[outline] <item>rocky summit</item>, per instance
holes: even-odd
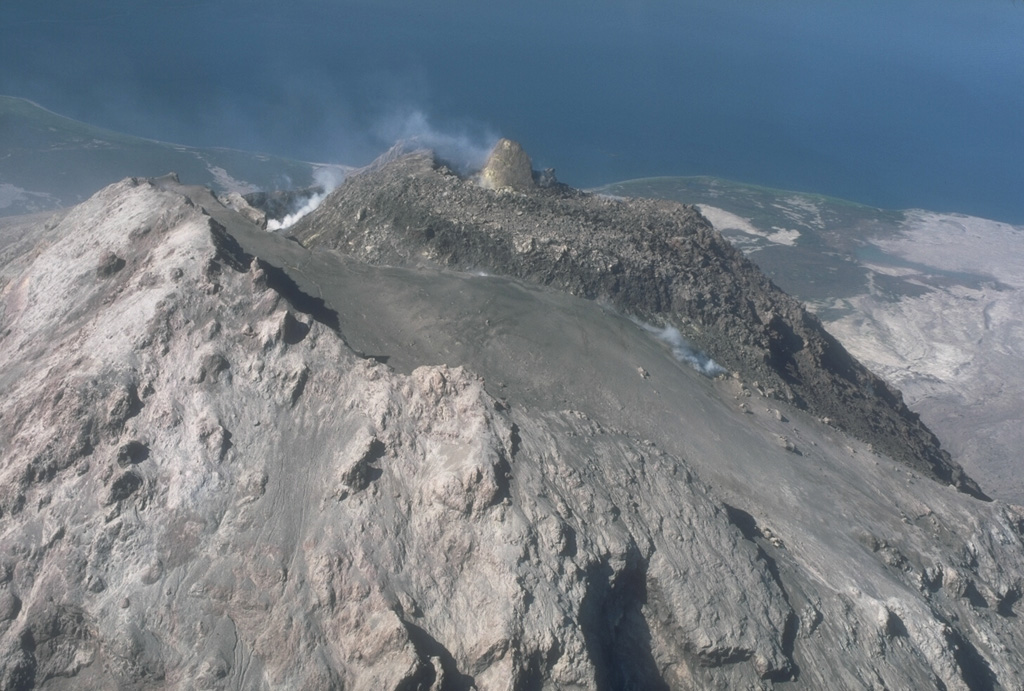
[[[501,139],[493,150],[480,174],[481,184],[490,189],[530,190],[535,184],[531,160],[519,143],[506,139]]]
[[[501,689],[1017,689],[1024,686],[1024,626],[1019,611],[1024,585],[1024,508],[985,499],[890,388],[860,365],[807,313],[738,254],[693,209],[668,203],[595,197],[555,184],[489,189],[419,152],[382,163],[351,179],[287,237],[263,230],[259,220],[173,178],[123,180],[68,211],[0,222],[0,689]],[[711,378],[680,361],[681,334],[720,364],[733,373]]]
[[[482,176],[498,193],[460,177],[425,151],[405,156],[349,180],[293,229],[295,238],[312,247],[328,247],[374,263],[491,272],[557,288],[588,299],[607,301],[626,314],[678,328],[702,349],[771,396],[788,400],[926,474],[980,498],[985,495],[939,445],[938,440],[904,403],[901,395],[855,360],[800,303],[776,288],[753,263],[720,236],[695,209],[671,202],[594,196],[560,185],[536,190],[510,181],[528,178],[521,168],[530,164],[519,145],[503,140],[496,147]]]

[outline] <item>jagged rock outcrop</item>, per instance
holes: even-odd
[[[516,190],[529,190],[535,186],[533,169],[531,160],[519,143],[506,139],[501,139],[497,143],[480,174],[480,181],[484,187],[495,190],[507,189]]]
[[[278,217],[283,217],[287,212],[285,205],[278,199],[264,193],[255,193],[245,196],[237,192],[219,195],[219,201],[224,205],[242,215],[255,224],[263,228],[267,227],[268,212],[266,207],[257,204],[269,198],[273,200],[272,206],[275,210],[280,212]],[[246,197],[253,198],[253,203]]]
[[[497,278],[372,266],[267,233],[202,190],[164,180],[124,180],[41,228],[43,243],[21,250],[3,266],[0,323],[0,688],[463,689],[774,688],[1021,688],[1024,629],[1017,611],[1024,586],[1024,510],[995,502],[982,502],[923,478],[801,411],[735,379],[709,380],[683,367],[645,331],[593,302]],[[801,455],[778,445],[783,433]]]
[[[871,373],[847,352],[800,303],[776,288],[764,274],[726,241],[692,208],[666,201],[614,199],[586,194],[561,185],[544,189],[507,183],[492,191],[463,178],[439,163],[430,152],[423,151],[393,160],[349,179],[316,210],[292,229],[294,236],[310,247],[329,247],[380,264],[413,266],[422,265],[491,272],[556,287],[585,298],[608,301],[629,315],[672,323],[717,360],[768,392],[793,402],[916,469],[975,496],[985,495],[940,446],[938,440],[904,403],[899,392]],[[524,180],[529,160],[517,145],[501,140],[487,165],[499,176],[509,169],[517,171],[511,179]]]

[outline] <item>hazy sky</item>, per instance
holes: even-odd
[[[499,4],[482,0],[437,1],[225,0],[143,2],[120,0],[0,0],[0,93],[28,97],[61,114],[130,133],[194,145],[221,145],[331,162],[365,163],[397,137],[420,132],[428,141],[477,152],[499,135],[520,139],[540,166],[555,166],[561,179],[581,187],[640,175],[709,174],[766,185],[827,193],[881,206],[959,211],[1024,223],[1024,4],[1018,0],[629,0],[529,0]]]

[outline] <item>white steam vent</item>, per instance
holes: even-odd
[[[302,218],[315,210],[331,192],[339,186],[345,177],[345,172],[342,168],[335,166],[327,166],[316,169],[313,176],[316,186],[322,190],[309,197],[297,208],[280,219],[268,219],[266,228],[270,231],[277,231],[289,228]]]
[[[705,376],[712,378],[726,374],[727,370],[711,358],[702,352],[690,343],[683,337],[678,329],[670,325],[660,327],[638,321],[636,323],[643,329],[668,345],[677,360],[688,365]]]

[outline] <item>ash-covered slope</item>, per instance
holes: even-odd
[[[346,181],[318,209],[294,226],[292,234],[309,247],[329,247],[378,264],[442,267],[492,272],[554,287],[582,297],[608,301],[629,315],[671,323],[718,361],[773,395],[790,401],[911,466],[977,497],[985,495],[940,446],[938,440],[905,404],[900,393],[870,372],[848,353],[801,304],[775,287],[754,264],[735,249],[693,208],[664,201],[615,199],[586,194],[559,184],[530,187],[522,174],[491,170],[512,160],[529,170],[529,159],[509,154],[503,140],[481,178],[486,183],[506,177],[520,182],[496,189],[460,177],[425,150],[389,161]]]
[[[1024,587],[1024,511],[998,502],[982,502],[919,475],[794,407],[730,378],[711,381],[679,363],[649,334],[601,304],[505,279],[440,271],[377,267],[264,232],[204,191],[167,180],[125,180],[39,227],[39,244],[16,223],[0,278],[0,689],[161,688],[299,689],[942,688],[951,690],[1021,688],[1024,626],[1017,610]]]

